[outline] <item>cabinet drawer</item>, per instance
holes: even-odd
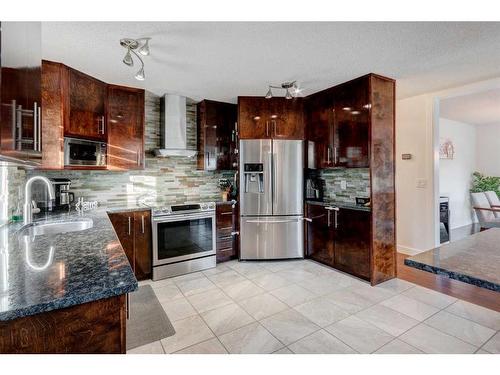
[[[228,260],[237,256],[235,250],[231,247],[230,247],[228,248],[217,249],[217,252],[216,257],[218,262]]]

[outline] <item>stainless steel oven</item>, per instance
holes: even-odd
[[[83,139],[71,138],[64,138],[64,162],[65,166],[106,166],[106,162],[107,144],[103,142],[92,141]]]
[[[153,249],[153,280],[157,280],[215,267],[216,263],[216,230],[215,207],[214,203],[174,205],[153,210],[152,225]]]

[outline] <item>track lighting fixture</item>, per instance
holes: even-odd
[[[278,86],[269,85],[269,89],[266,95],[265,96],[266,99],[271,99],[273,96],[272,89],[276,89],[285,90],[285,98],[288,99],[292,99],[297,96],[300,92],[300,90],[297,86],[296,81],[292,81],[294,82],[285,82]]]
[[[127,49],[127,51],[122,61],[125,65],[133,67],[134,63],[132,54],[138,59],[141,64],[140,70],[136,73],[135,78],[141,81],[145,79],[144,62],[141,56],[150,56],[149,41],[152,38],[146,37],[148,38],[141,38],[137,39],[125,38],[120,40],[120,45]]]

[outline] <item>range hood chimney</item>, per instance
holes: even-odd
[[[161,98],[160,107],[160,123],[161,145],[160,149],[155,150],[155,155],[159,157],[178,156],[193,157],[197,154],[196,150],[191,150],[187,149],[186,125],[186,97],[170,94],[166,94]]]

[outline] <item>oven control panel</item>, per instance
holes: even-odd
[[[167,206],[156,209],[153,210],[153,216],[182,214],[185,213],[191,213],[211,211],[215,211],[216,206],[215,202],[201,202],[203,203],[183,204]]]

